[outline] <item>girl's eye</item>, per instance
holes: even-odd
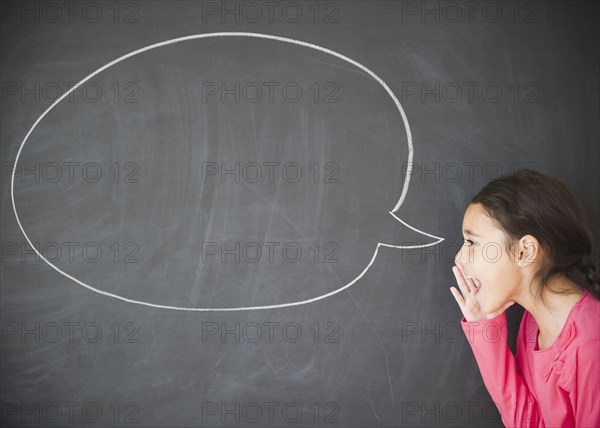
[[[470,240],[465,240],[466,243],[469,243],[469,245],[474,245],[474,241]]]

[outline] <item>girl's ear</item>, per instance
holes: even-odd
[[[536,238],[530,235],[525,235],[519,242],[519,253],[518,258],[520,262],[524,263],[528,263],[535,262],[541,260],[541,249],[538,242]]]

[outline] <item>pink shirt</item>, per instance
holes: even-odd
[[[540,350],[537,343],[538,327],[532,315],[525,310],[518,333],[516,358],[507,346],[507,326],[505,313],[491,319],[469,322],[463,316],[461,323],[472,349],[488,392],[499,410],[503,423],[509,427],[559,427],[600,428],[600,302],[585,289],[584,294],[572,308],[558,337],[550,347]]]

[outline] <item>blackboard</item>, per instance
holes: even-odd
[[[1,140],[2,168],[1,376],[2,424],[7,426],[294,427],[502,426],[499,413],[487,392],[460,323],[462,315],[451,294],[453,258],[462,243],[462,216],[471,197],[491,179],[517,168],[533,168],[562,180],[581,202],[596,243],[600,237],[598,6],[591,2],[477,2],[323,1],[271,2],[122,1],[72,2],[6,1],[1,8]],[[508,309],[512,351],[523,308]]]

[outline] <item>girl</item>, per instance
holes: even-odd
[[[582,219],[581,208],[567,188],[558,180],[529,169],[522,169],[498,178],[488,184],[471,200],[463,219],[464,244],[456,255],[453,270],[460,292],[454,286],[450,289],[463,314],[461,324],[469,341],[486,387],[497,407],[506,426],[551,427],[600,427],[600,281],[595,262],[591,259],[592,241],[590,233]],[[505,310],[516,302],[526,308],[518,331],[516,358],[508,348]]]

